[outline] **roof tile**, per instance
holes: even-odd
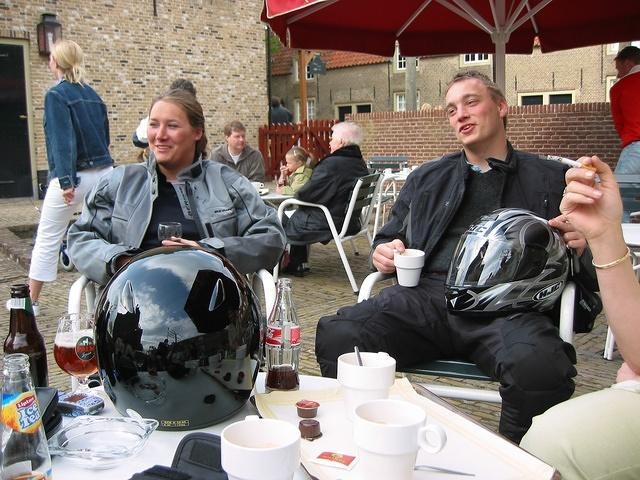
[[[320,51],[321,57],[326,64],[326,68],[329,70],[361,65],[366,65],[384,63],[389,61],[389,57],[385,57],[354,52],[338,51]],[[290,74],[292,67],[294,57],[298,50],[283,47],[272,56],[272,75],[276,76]]]

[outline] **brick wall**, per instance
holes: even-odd
[[[596,154],[614,167],[620,153],[620,142],[612,121],[608,103],[583,103],[585,104],[510,107],[508,118],[508,136],[515,148],[541,154],[554,154],[576,159],[585,154]],[[454,135],[443,110],[432,109],[418,112],[378,112],[352,115],[352,119],[364,127],[365,139],[362,148],[365,158],[374,155],[407,155],[412,166],[459,149],[460,145]]]
[[[36,28],[43,13],[54,13],[61,24],[64,38],[76,41],[84,49],[87,81],[101,95],[109,111],[112,156],[120,163],[134,161],[138,152],[131,142],[131,136],[141,118],[146,116],[151,100],[167,88],[174,79],[184,77],[193,81],[204,109],[207,134],[211,148],[223,140],[222,128],[226,122],[236,118],[245,123],[250,143],[257,147],[257,128],[267,121],[266,71],[264,27],[258,19],[262,5],[260,1],[214,0],[185,0],[137,2],[126,0],[101,0],[91,1],[69,0],[5,0],[0,3],[0,43],[9,39],[21,41],[28,49],[27,86],[31,100],[30,110],[36,169],[46,169],[46,153],[42,123],[44,95],[54,80],[47,68],[48,59],[38,55]],[[154,2],[157,6],[157,17],[153,11]]]

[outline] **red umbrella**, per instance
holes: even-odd
[[[265,0],[262,18],[287,46],[294,48],[344,50],[392,56],[397,41],[403,56],[417,56],[466,53],[495,53],[497,81],[504,88],[504,53],[531,53],[535,37],[538,37],[542,51],[546,52],[614,42],[636,40],[640,35],[640,0],[397,0]]]

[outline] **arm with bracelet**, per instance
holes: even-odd
[[[581,162],[594,166],[595,170],[573,168],[568,170],[566,175],[567,187],[560,208],[562,213],[571,224],[586,237],[591,250],[607,319],[615,335],[618,347],[627,365],[636,375],[640,375],[640,320],[637,313],[640,309],[640,286],[632,268],[631,252],[625,243],[621,226],[622,204],[617,183],[609,166],[597,157],[582,157]],[[601,181],[596,183],[596,173]]]

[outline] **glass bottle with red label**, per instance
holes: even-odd
[[[48,480],[52,479],[51,468],[51,461],[46,438],[37,399],[31,378],[29,367],[29,357],[24,353],[4,355],[4,383],[2,387],[2,466],[0,475],[3,480]]]
[[[4,343],[4,354],[23,353],[29,355],[30,372],[34,387],[48,387],[48,374],[46,350],[44,340],[38,329],[30,298],[28,285],[24,284],[11,285],[11,297],[6,306],[10,311],[9,331]]]
[[[268,320],[265,344],[267,371],[266,388],[267,392],[275,390],[299,390],[299,366],[301,343],[300,326],[293,302],[292,296],[291,279],[281,277],[278,281],[276,303]]]

